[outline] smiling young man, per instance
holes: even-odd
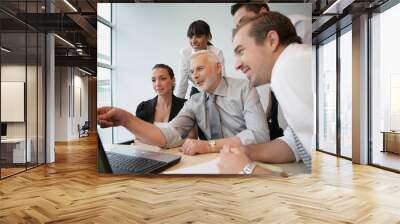
[[[104,107],[98,109],[98,122],[102,127],[123,126],[133,133],[139,140],[145,143],[168,148],[182,146],[183,153],[191,155],[213,152],[218,152],[222,146],[227,144],[233,146],[263,143],[268,141],[268,131],[259,97],[255,89],[248,81],[224,77],[221,74],[221,65],[218,61],[218,56],[211,52],[206,50],[202,50],[192,54],[191,61],[192,78],[201,92],[194,95],[189,99],[176,117],[168,123],[168,127],[157,127],[143,121],[124,110],[118,108]],[[201,140],[187,139],[183,141],[196,124],[204,132],[208,140]]]
[[[267,104],[266,113],[266,117],[270,135],[270,139],[273,140],[282,136],[287,123],[287,122],[282,115],[282,111],[276,98],[273,92],[267,87],[261,87],[263,88],[267,88],[269,94],[266,98],[268,99]],[[236,26],[243,21],[247,20],[256,16],[260,14],[265,13],[270,11],[268,4],[264,3],[236,3],[231,6],[231,14],[233,17]],[[301,38],[303,43],[311,44],[311,19],[303,15],[298,15],[289,15],[288,18],[290,19],[296,30],[297,35]]]
[[[236,60],[235,67],[243,72],[254,86],[271,83],[271,88],[275,94],[278,101],[282,108],[285,119],[288,124],[283,136],[268,143],[238,148],[223,147],[219,166],[221,173],[234,173],[243,172],[248,174],[253,173],[270,173],[256,166],[253,161],[259,161],[271,163],[284,163],[298,161],[303,161],[308,171],[311,171],[311,154],[313,138],[313,102],[311,68],[311,46],[302,44],[293,25],[287,17],[277,12],[269,12],[252,18],[240,24],[233,32],[233,43]]]

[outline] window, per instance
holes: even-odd
[[[328,152],[332,153],[336,153],[336,41],[335,37],[331,37],[326,43],[319,46],[318,51],[318,62],[319,66],[318,71],[318,95],[318,114],[318,145],[319,149]]]
[[[371,86],[370,111],[372,147],[372,164],[378,165],[397,170],[400,170],[400,158],[399,154],[393,153],[389,146],[391,144],[396,151],[400,146],[400,132],[395,132],[400,130],[400,64],[398,61],[398,54],[400,51],[400,44],[397,39],[398,29],[393,28],[398,26],[398,21],[400,21],[400,3],[381,13],[373,15],[371,19],[371,31],[372,35],[371,39],[372,43],[371,56]]]
[[[97,6],[97,12],[98,16],[105,20],[109,22],[111,22],[111,4],[109,3],[98,3]]]
[[[106,106],[112,105],[111,104],[111,77],[111,70],[107,68],[99,67],[97,69],[97,107]]]
[[[97,6],[98,11],[97,24],[97,65],[98,63],[97,72],[97,107],[106,106],[112,106],[112,88],[111,84],[112,80],[112,51],[111,42],[112,38],[111,34],[112,28],[112,12],[111,14],[112,7],[112,3],[98,3]],[[111,144],[113,137],[113,131],[112,127],[107,129],[102,129],[97,132],[101,132],[102,140],[103,144]]]
[[[400,99],[399,101],[400,93],[400,73],[393,73],[395,74],[391,74],[390,79],[390,120],[390,130],[400,130]]]
[[[7,139],[9,143],[2,141],[0,145],[0,179],[38,166],[44,163],[46,158],[45,129],[46,114],[45,99],[46,92],[45,87],[45,78],[46,38],[44,33],[31,27],[16,25],[4,26],[0,30],[0,76],[1,103],[0,105],[2,133],[2,137]],[[38,13],[42,12],[39,6],[43,4],[43,1],[36,1],[32,2],[19,2],[18,6],[20,10],[19,15],[23,17],[28,13]],[[15,18],[1,11],[0,16],[2,20],[6,20],[11,24],[18,24]],[[3,99],[11,95],[16,96],[16,101],[6,101]],[[10,106],[16,106],[14,110],[10,110]]]
[[[98,58],[98,62],[106,64],[111,64],[111,27],[110,27],[106,25],[101,22],[97,22],[97,44]]]
[[[340,144],[341,142],[340,151],[340,155],[350,158],[352,157],[352,37],[351,26],[349,26],[347,32],[345,31],[340,37],[340,123]]]

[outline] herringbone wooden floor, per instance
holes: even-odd
[[[56,144],[56,163],[40,167],[0,181],[0,223],[374,223],[400,223],[400,175],[372,167],[355,165],[348,161],[318,152],[314,153],[313,174],[286,178],[274,177],[212,177],[208,176],[174,177],[138,177],[97,175],[96,170],[96,141],[94,136],[67,144]]]

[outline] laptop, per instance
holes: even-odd
[[[5,123],[1,123],[1,140],[6,140],[7,138],[7,124]]]
[[[137,149],[133,150],[133,149],[130,150],[125,147],[116,145],[110,147],[102,143],[101,138],[98,134],[98,156],[97,160],[98,164],[98,172],[101,173],[126,174],[133,174],[137,175],[142,174],[155,174],[159,173],[168,168],[176,164],[180,161],[181,157],[176,155],[160,152],[149,151]],[[101,131],[98,129],[99,133]]]

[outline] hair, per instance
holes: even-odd
[[[190,24],[188,29],[187,32],[187,36],[188,38],[192,38],[192,36],[205,35],[211,39],[212,37],[211,30],[210,32],[210,27],[205,21],[201,20],[196,20]],[[212,45],[212,44],[209,40],[207,44],[208,45]]]
[[[251,26],[248,35],[255,38],[256,44],[262,44],[264,41],[268,32],[273,30],[277,32],[279,36],[279,40],[281,45],[286,46],[292,43],[296,42],[302,44],[301,38],[297,36],[296,30],[289,18],[278,12],[266,12],[268,13],[263,13],[259,15],[252,18],[249,18],[240,23],[237,27],[233,29],[233,38],[239,30],[248,24]]]
[[[175,78],[174,77],[174,73],[172,68],[165,64],[156,64],[152,69],[152,70],[159,69],[159,68],[166,69],[171,79]]]
[[[192,59],[196,57],[201,54],[207,54],[207,55],[209,62],[218,63],[220,63],[219,60],[218,56],[213,52],[208,50],[200,50],[196,52],[195,52],[191,55],[190,59]]]
[[[237,3],[231,6],[231,15],[234,16],[234,15],[239,9],[243,7],[247,10],[255,13],[258,14],[262,8],[266,8],[268,12],[269,10],[270,12],[269,6],[265,3]]]

